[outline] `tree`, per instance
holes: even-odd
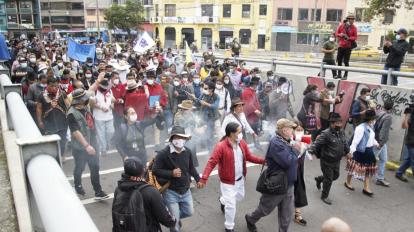
[[[144,12],[144,8],[140,0],[127,0],[125,4],[121,5],[117,4],[113,4],[110,8],[106,9],[104,13],[104,17],[108,24],[109,29],[121,29],[127,31],[130,37],[131,29],[139,29],[141,24],[145,21],[143,16]]]
[[[376,16],[384,16],[384,13],[390,10],[393,12],[397,9],[404,7],[409,10],[412,10],[414,6],[414,0],[365,0],[368,6],[369,7],[365,10],[364,17],[368,20],[370,20]]]

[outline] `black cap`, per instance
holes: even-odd
[[[331,114],[330,112],[329,118],[329,122],[335,122],[342,121],[342,119],[340,115],[340,114],[333,112]]]
[[[252,77],[250,81],[250,86],[255,85],[257,85],[259,83],[260,79],[259,77]]]
[[[170,139],[169,140],[171,141],[173,136],[175,135],[188,139],[192,138],[191,137],[191,135],[186,134],[185,129],[183,127],[179,126],[174,126],[171,131],[170,135]]]
[[[403,34],[408,35],[408,31],[404,28],[401,28],[397,31],[394,32],[397,34]]]
[[[124,162],[124,171],[125,175],[131,176],[135,176],[139,177],[143,175],[144,171],[144,166],[139,158],[135,157],[128,157]]]

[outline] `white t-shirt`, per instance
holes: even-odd
[[[97,90],[96,95],[95,97],[96,103],[99,107],[98,108],[94,108],[93,113],[95,120],[100,120],[105,121],[112,120],[113,118],[113,116],[111,106],[113,96],[111,90],[110,90],[104,95],[102,92],[98,91]],[[100,108],[105,108],[109,110],[106,112],[105,112]]]

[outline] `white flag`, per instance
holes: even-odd
[[[122,49],[120,45],[117,43],[116,44],[116,48],[117,54],[120,54]]]
[[[141,38],[137,41],[137,43],[134,48],[134,51],[138,53],[143,53],[155,45],[155,41],[151,38],[147,32],[144,32],[144,33]]]

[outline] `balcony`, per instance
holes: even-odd
[[[17,8],[6,8],[6,13],[9,14],[17,14]]]
[[[200,16],[202,17],[152,17],[151,19],[151,23],[169,23],[173,24],[177,23],[184,24],[218,24],[218,17]]]

